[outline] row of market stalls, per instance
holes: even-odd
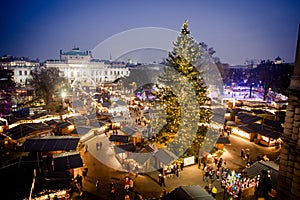
[[[39,122],[18,123],[5,132],[6,137],[2,137],[3,141],[8,139],[7,146],[15,146],[15,148],[5,148],[11,150],[10,154],[15,154],[12,151],[22,152],[22,155],[16,164],[16,167],[30,171],[36,170],[35,183],[32,190],[32,199],[46,199],[56,196],[60,199],[64,199],[69,196],[69,191],[72,187],[73,180],[75,177],[84,166],[79,150],[82,143],[103,131],[105,131],[109,122],[105,121],[99,121],[96,116],[77,116],[64,120],[57,118],[47,117]],[[32,177],[29,181],[29,183],[32,181]]]
[[[281,145],[282,141],[280,137],[283,133],[283,120],[278,118],[273,114],[263,110],[250,110],[252,111],[241,109],[232,109],[230,115],[229,119],[226,123],[226,128],[230,130],[230,133],[234,134],[253,142],[266,146],[276,146]]]

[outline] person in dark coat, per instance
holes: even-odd
[[[264,200],[268,200],[269,198],[269,194],[267,194],[271,191],[272,187],[271,184],[271,180],[269,176],[268,177],[268,172],[265,170],[261,170],[262,175],[261,184],[263,196],[266,199]]]

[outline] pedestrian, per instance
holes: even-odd
[[[164,177],[162,174],[159,174],[159,180],[160,186],[165,186],[165,182]]]
[[[245,155],[244,149],[241,149],[241,156],[244,160],[244,153]]]
[[[203,164],[203,171],[205,169],[206,165],[206,161],[204,159]]]
[[[130,197],[127,193],[124,198],[124,200],[130,200]]]
[[[178,178],[179,176],[179,169],[174,169],[176,170],[175,173]]]
[[[165,188],[163,188],[161,198],[165,197],[167,194],[167,192]]]
[[[214,185],[211,190],[212,195],[215,199],[216,198],[217,190],[217,189]]]
[[[271,192],[272,187],[271,185],[271,181],[269,177],[268,176],[268,172],[265,170],[261,170],[262,176],[261,182],[263,197],[266,199],[264,200],[268,200],[269,198],[269,194],[267,193]]]
[[[87,176],[88,169],[89,168],[85,167],[82,173],[84,178]]]
[[[101,151],[102,148],[102,142],[100,140],[99,147]]]
[[[205,174],[205,182],[208,182],[209,172],[210,171],[206,171]]]
[[[99,148],[99,143],[96,143],[96,150],[100,149]]]
[[[130,184],[128,176],[127,178],[126,176],[125,180],[124,193],[127,194],[129,193]]]
[[[96,191],[99,192],[100,190],[100,179],[98,178],[96,182]]]
[[[132,191],[133,191],[134,185],[134,183],[132,179],[130,177],[129,182],[129,190]]]
[[[114,183],[111,183],[110,186],[110,192],[111,200],[113,200],[115,197],[116,192]]]
[[[112,181],[110,185],[110,189],[115,188],[115,183]]]
[[[88,146],[89,145],[85,144],[85,152],[89,151],[88,150]]]
[[[218,181],[220,177],[220,173],[219,168],[216,173],[216,177]]]

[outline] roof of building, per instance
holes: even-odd
[[[70,51],[66,52],[62,52],[61,50],[60,54],[63,55],[76,55],[85,56],[89,55],[88,52],[89,51],[79,51],[81,50],[77,47],[75,47]]]
[[[122,116],[116,116],[112,118],[111,117],[111,122],[121,122],[125,121],[125,118]]]
[[[75,134],[83,135],[87,133],[95,127],[87,126],[79,126],[77,127],[70,133]]]
[[[120,142],[127,143],[129,141],[129,137],[125,135],[110,135],[109,140],[109,141],[116,142]]]
[[[256,115],[251,115],[243,113],[239,113],[235,116],[237,116],[239,120],[243,123],[249,124],[254,123],[262,119],[262,117],[254,116]]]
[[[63,122],[63,121],[59,119],[60,120],[56,119],[53,119],[49,120],[44,122],[44,123],[50,126],[51,125],[57,124],[58,123]]]
[[[256,176],[261,175],[261,171],[264,170],[271,170],[271,178],[272,186],[275,188],[277,184],[277,180],[279,168],[279,164],[273,161],[257,161],[248,168],[246,168],[242,171],[246,173],[247,173],[248,176],[252,178]]]
[[[47,111],[44,111],[37,114],[35,114],[29,117],[32,119],[37,119],[45,116],[49,114],[48,113]]]
[[[54,169],[57,171],[64,171],[70,169],[81,167],[83,166],[83,162],[79,152],[63,152],[65,153],[58,154],[54,154],[53,157],[54,165]]]
[[[228,137],[219,137],[217,141],[216,140],[216,144],[230,144],[230,141]]]
[[[155,157],[161,161],[162,163],[166,165],[175,160],[179,158],[173,153],[165,149],[159,149],[159,150],[155,152],[154,157]]]
[[[130,136],[131,136],[137,132],[137,130],[133,128],[125,126],[126,127],[122,127],[120,130],[126,134]]]
[[[212,114],[211,121],[221,124],[224,124],[225,122],[225,120],[224,115],[216,114]]]
[[[259,124],[253,123],[255,124],[250,124],[243,126],[239,126],[239,128],[246,132],[250,133],[254,133],[261,134],[261,135],[275,139],[277,139],[282,136],[282,132],[280,132],[269,127],[265,125]]]
[[[10,128],[7,135],[11,137],[11,138],[16,140],[26,136],[31,133],[38,131],[49,130],[51,130],[51,126],[50,128],[47,124],[41,123],[23,123],[11,128]]]
[[[24,142],[23,147],[24,151],[27,152],[35,152],[52,151],[63,150],[67,151],[72,150],[76,150],[78,143],[80,139],[79,137],[65,136],[46,136],[44,137],[37,137],[28,139]]]
[[[164,200],[175,200],[173,199],[180,200],[214,200],[215,198],[211,195],[203,188],[198,185],[191,185],[187,186],[181,186],[176,188],[165,196],[163,199]]]
[[[116,154],[127,152],[131,152],[135,151],[136,148],[135,147],[133,143],[126,143],[128,144],[123,144],[116,146],[114,146],[114,151],[115,149]]]
[[[131,159],[138,163],[142,165],[154,155],[154,149],[152,148],[148,145],[146,145],[146,146],[139,151],[140,152],[134,153],[129,155],[127,159]]]
[[[66,121],[65,122],[61,122],[57,124],[57,127],[60,128],[65,128],[69,126],[74,125],[70,122]]]

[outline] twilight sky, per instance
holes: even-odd
[[[0,56],[7,54],[17,56],[28,56],[33,59],[38,58],[42,61],[49,59],[58,59],[60,49],[66,52],[75,46],[83,50],[93,50],[98,44],[119,33],[133,29],[147,27],[156,27],[171,30],[180,31],[183,22],[187,19],[192,36],[199,42],[204,42],[216,50],[216,55],[225,63],[234,64],[244,64],[246,59],[269,59],[274,60],[278,55],[287,62],[294,62],[296,43],[300,18],[300,1],[294,0],[218,0],[162,0],[158,1],[154,0],[149,1],[143,0],[86,0],[3,0],[0,7]],[[111,53],[103,53],[100,57],[107,60],[111,55],[113,59],[118,57],[117,53],[110,49]],[[155,42],[159,42],[165,37],[157,37]],[[175,40],[172,35],[171,41]]]

